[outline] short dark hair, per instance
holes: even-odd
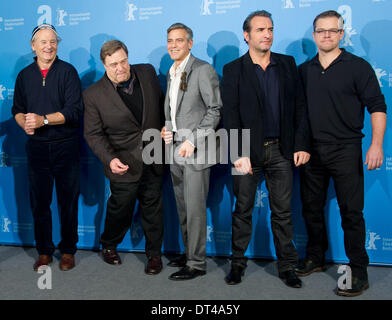
[[[315,32],[316,28],[316,24],[319,19],[331,17],[336,17],[338,20],[339,25],[339,29],[343,29],[344,25],[344,21],[342,17],[337,11],[333,10],[327,10],[329,11],[325,11],[316,16],[316,17],[313,22],[313,29]]]
[[[186,31],[188,41],[191,41],[193,38],[193,31],[188,27],[185,24],[181,23],[173,23],[167,30],[167,34],[168,34],[173,30],[178,29],[182,29]]]
[[[101,48],[100,55],[101,62],[102,61],[105,65],[105,60],[107,56],[111,56],[113,54],[117,51],[121,49],[123,49],[126,53],[128,56],[128,50],[125,44],[122,42],[118,40],[112,40],[105,42]]]
[[[261,17],[265,17],[270,19],[273,26],[272,14],[265,10],[258,10],[260,11],[255,11],[249,14],[245,20],[243,24],[243,31],[249,33],[250,31],[250,24],[252,19],[257,16]]]

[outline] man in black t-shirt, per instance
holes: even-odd
[[[351,287],[339,288],[336,294],[346,296],[358,295],[369,287],[367,274],[368,256],[365,249],[365,225],[362,211],[364,204],[364,184],[361,141],[363,136],[364,109],[365,105],[371,115],[372,131],[372,143],[367,152],[365,163],[370,171],[380,167],[383,161],[383,140],[386,124],[386,105],[375,74],[369,63],[358,57],[339,48],[339,43],[344,34],[342,17],[335,11],[326,11],[316,17],[313,24],[314,29],[313,36],[319,52],[313,59],[299,66],[307,97],[309,117],[312,137],[311,160],[300,168],[301,180],[301,195],[303,206],[303,215],[306,223],[308,238],[305,260],[300,263],[296,269],[297,275],[304,276],[325,269],[324,256],[328,246],[328,240],[323,209],[326,201],[329,179],[333,179],[341,215],[345,249],[350,262],[352,277]]]

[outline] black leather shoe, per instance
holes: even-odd
[[[226,283],[229,285],[235,285],[240,283],[241,281],[241,277],[244,275],[245,267],[240,266],[236,265],[232,265],[231,268],[230,272],[225,278]]]
[[[167,265],[171,267],[181,267],[181,268],[185,266],[187,262],[187,259],[185,254],[183,254],[179,256],[170,261]]]
[[[187,266],[185,266],[179,271],[169,276],[169,279],[172,280],[188,280],[193,279],[199,276],[205,275],[207,271],[195,269],[191,267]]]
[[[356,277],[352,277],[352,280],[351,289],[339,289],[339,287],[336,294],[340,296],[351,297],[357,296],[363,293],[363,291],[364,291],[369,288],[369,285],[368,280],[362,279],[360,279]]]
[[[120,257],[115,249],[102,249],[103,260],[107,263],[110,264],[114,265],[118,265],[122,263]]]
[[[145,273],[149,275],[155,275],[161,272],[162,268],[162,264],[161,257],[159,256],[153,256],[149,258],[149,259],[145,269]]]
[[[314,272],[323,271],[327,270],[326,269],[325,265],[323,263],[321,264],[317,264],[311,260],[309,259],[305,259],[305,260],[300,262],[295,268],[295,273],[299,276],[307,276]]]
[[[279,274],[279,278],[281,278],[286,285],[295,288],[301,288],[302,286],[302,282],[297,276],[294,270],[287,270],[289,271],[280,272]]]

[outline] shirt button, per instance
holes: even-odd
[[[320,73],[325,74],[325,72],[323,71]]]

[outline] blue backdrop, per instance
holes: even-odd
[[[166,89],[165,76],[172,63],[166,51],[166,28],[174,22],[184,22],[194,30],[194,55],[211,63],[221,77],[223,65],[246,53],[247,47],[242,35],[242,24],[245,18],[252,10],[263,9],[271,11],[275,26],[273,51],[293,55],[299,64],[313,57],[317,51],[312,39],[312,23],[315,16],[324,10],[333,9],[341,12],[345,21],[345,37],[341,43],[347,50],[366,59],[375,69],[388,105],[392,103],[392,22],[391,18],[392,4],[390,0],[171,0],[117,0],[113,1],[95,0],[41,0],[2,0],[0,4],[0,153],[0,244],[34,245],[33,224],[29,203],[24,132],[17,126],[11,114],[14,83],[19,71],[32,62],[33,55],[29,43],[32,27],[44,22],[54,24],[63,40],[59,46],[59,57],[75,66],[79,73],[84,89],[103,76],[104,70],[99,58],[100,47],[105,41],[116,38],[127,44],[131,63],[151,63],[155,67],[164,90]],[[365,214],[367,236],[366,245],[372,264],[392,264],[392,131],[387,127],[384,144],[384,165],[374,172],[365,172]],[[109,195],[108,182],[103,175],[101,165],[83,141],[80,202],[79,203],[79,248],[97,248],[103,227],[107,199]],[[208,209],[207,254],[212,255],[229,256],[231,244],[231,212],[235,202],[228,166],[219,165],[212,168]],[[270,224],[270,214],[265,180],[261,180],[257,192],[253,217],[254,234],[247,253],[249,257],[275,257]],[[346,262],[340,217],[334,189],[331,184],[326,208],[330,245],[327,255],[329,261]],[[164,250],[168,252],[181,252],[182,244],[170,178],[166,172],[164,187],[164,205],[165,227]],[[301,215],[301,204],[299,198],[298,172],[295,172],[295,188],[293,200],[293,212],[295,227],[295,243],[302,257],[304,255],[307,235]],[[118,249],[129,251],[144,251],[143,231],[136,212],[133,226]],[[366,114],[363,147],[365,156],[371,140],[370,117]],[[59,242],[59,223],[55,200],[52,207],[55,216],[53,226],[55,243]]]

